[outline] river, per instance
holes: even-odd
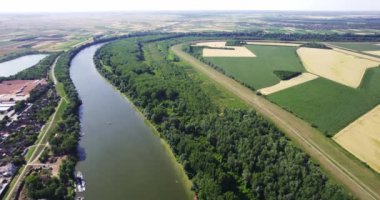
[[[158,136],[154,134],[152,130],[138,111],[136,111],[132,103],[116,90],[99,74],[94,65],[93,58],[95,52],[101,45],[97,44],[83,50],[73,58],[70,71],[71,77],[83,103],[80,110],[82,134],[84,134],[80,142],[80,151],[84,151],[83,159],[77,164],[77,170],[83,171],[86,181],[86,191],[82,195],[89,200],[119,199],[146,200],[154,200],[158,199],[171,200],[191,199],[190,186],[178,164],[174,159],[171,153]]]
[[[7,77],[15,74],[23,70],[33,66],[39,62],[41,60],[47,56],[47,54],[34,54],[32,55],[28,55],[24,56],[8,61],[1,63],[0,64],[0,77]]]

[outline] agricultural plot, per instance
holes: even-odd
[[[221,48],[225,47],[226,41],[216,41],[212,42],[202,42],[194,44],[194,46],[201,46],[210,47],[217,48]]]
[[[333,139],[339,144],[358,158],[368,164],[372,168],[378,172],[380,172],[380,110],[380,106],[377,106],[369,112],[355,121],[335,135]]]
[[[349,42],[343,43],[343,42],[341,43],[330,43],[332,44],[341,47],[354,50],[361,51],[380,51],[380,45],[378,43],[374,43],[356,42]]]
[[[223,42],[205,42],[196,44],[195,46],[201,46],[212,47],[210,48],[204,48],[203,51],[202,56],[205,57],[256,57],[256,55],[254,54],[244,46],[225,46],[226,42],[221,41]]]
[[[281,91],[294,86],[310,81],[315,79],[319,77],[315,75],[308,73],[304,73],[302,74],[289,80],[281,81],[277,84],[276,85],[265,88],[260,89],[259,92],[264,95],[268,95],[276,92]]]
[[[276,42],[264,42],[254,41],[250,41],[248,42],[247,43],[247,44],[254,45],[259,45],[274,46],[291,46],[296,47],[301,45],[302,44],[292,43],[286,43],[282,42],[284,43]]]
[[[256,55],[256,57],[248,58],[219,57],[207,57],[206,60],[216,65],[224,70],[226,74],[231,76],[240,81],[256,89],[259,89],[275,85],[281,81],[273,72],[277,70],[294,71],[304,72],[304,69],[296,53],[296,47],[280,46],[249,45],[245,46]]]
[[[380,56],[380,51],[363,51],[366,53],[372,54],[373,55]]]
[[[378,62],[380,63],[380,58],[378,57],[373,56],[355,52],[348,50],[346,50],[338,48],[334,48],[335,51],[343,53],[349,55],[354,56],[358,58],[365,59],[373,61]]]
[[[350,87],[357,88],[360,84],[363,77],[365,73],[366,69],[373,67],[377,67],[380,63],[375,61],[363,58],[358,57],[333,50],[329,49],[325,49],[309,48],[301,47],[297,51],[307,71],[339,83]]]
[[[332,136],[352,122],[366,113],[380,103],[380,86],[379,82],[380,78],[380,67],[368,69],[366,74],[360,87],[356,89],[342,85],[324,78],[319,78],[308,82],[267,96],[268,99],[308,122],[329,136]]]
[[[212,49],[204,48],[203,51],[203,57],[256,57],[255,54],[254,54],[246,48],[244,47],[235,47],[232,49]]]

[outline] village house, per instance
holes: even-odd
[[[0,120],[2,120],[6,115],[15,105],[17,101],[20,101],[28,99],[30,95],[30,92],[36,87],[40,85],[46,85],[47,81],[45,79],[42,79],[38,80],[16,80],[4,81],[0,83]]]

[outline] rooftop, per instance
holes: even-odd
[[[40,79],[42,80],[18,80],[4,81],[0,83],[0,100],[6,101],[13,97],[18,96],[28,96],[31,90],[33,90],[36,86],[41,85],[47,84],[46,80],[44,79]]]

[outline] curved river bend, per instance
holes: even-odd
[[[144,122],[144,118],[135,110],[133,105],[107,82],[97,71],[93,62],[94,52],[103,44],[99,44],[88,47],[77,54],[72,61],[70,71],[72,79],[83,103],[81,107],[81,127],[84,135],[80,142],[80,149],[84,150],[83,160],[78,163],[77,169],[83,172],[86,180],[86,191],[82,195],[87,199],[92,200],[117,199],[148,200],[158,199],[171,200],[191,199],[191,192],[183,173],[180,169],[170,153],[161,141],[159,137],[153,134],[149,126]]]

